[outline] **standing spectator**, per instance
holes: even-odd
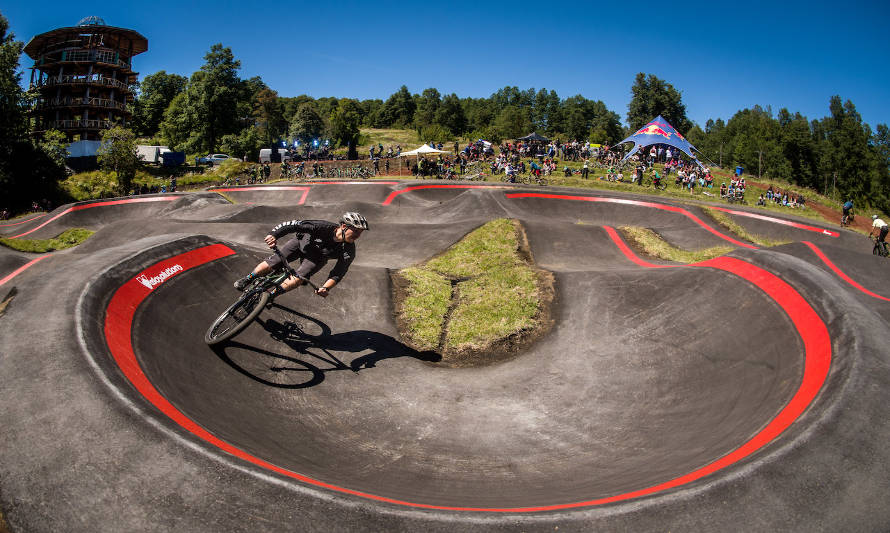
[[[588,179],[589,171],[589,160],[585,159],[583,164],[582,173],[582,179]]]

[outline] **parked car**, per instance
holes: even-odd
[[[233,159],[230,155],[224,154],[216,153],[218,154],[210,154],[206,156],[197,159],[197,163],[202,164],[207,164],[211,166],[218,165],[225,161],[229,159]]]

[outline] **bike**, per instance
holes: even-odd
[[[207,330],[204,337],[205,343],[212,346],[227,341],[245,329],[260,313],[270,301],[270,289],[277,287],[291,276],[301,279],[317,291],[318,287],[306,278],[297,274],[276,246],[272,248],[274,252],[282,261],[282,267],[266,275],[256,277],[243,292],[239,299],[226,309],[211,325]]]
[[[877,237],[871,237],[874,242],[873,255],[878,255],[884,257],[890,257],[890,251],[886,242],[882,241],[879,241]]]
[[[843,214],[841,218],[841,227],[844,227],[849,225],[853,222],[854,218],[854,216],[851,212],[850,214]]]
[[[659,190],[665,190],[667,187],[664,178],[660,178],[657,182],[651,176],[647,176],[644,180],[644,186],[648,187],[651,186]]]

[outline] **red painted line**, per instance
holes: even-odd
[[[684,208],[657,203],[615,198],[597,197],[563,195],[539,193],[509,193],[505,196],[510,199],[523,198],[538,198],[598,202],[613,203],[658,209],[677,213],[685,216],[707,231],[722,239],[741,247],[752,249],[757,249],[757,247],[737,240],[716,230]]]
[[[38,262],[48,257],[50,257],[46,255],[34,259],[15,270],[0,280],[0,287],[25,270],[29,268]]]
[[[630,260],[640,266],[651,268],[670,268],[677,265],[661,265],[652,263],[644,260],[635,254],[619,236],[617,232],[614,228],[607,226],[602,226],[618,247],[625,255]]]
[[[370,184],[375,184],[396,185],[402,183],[398,181],[378,181],[373,181],[312,181],[308,183],[315,185],[347,185]]]
[[[425,185],[411,186],[406,188],[391,192],[389,196],[385,199],[382,205],[390,205],[393,200],[399,195],[408,192],[416,190],[433,188],[446,189],[476,189],[481,188],[498,189],[507,187],[508,186],[488,185],[463,185],[457,184],[451,185],[444,184],[440,185]]]
[[[178,199],[180,196],[165,196],[163,197],[135,198],[129,199],[105,201],[76,205],[67,209],[51,218],[33,229],[9,238],[14,239],[27,235],[43,227],[65,215],[71,212],[98,207],[136,203],[171,201]]]
[[[268,187],[242,187],[222,188],[208,189],[212,192],[231,192],[254,191],[276,191],[280,190],[295,191],[302,191],[302,194],[297,202],[297,205],[303,205],[310,189],[308,186],[270,186]]]
[[[253,187],[239,187],[217,188],[208,189],[209,191],[214,192],[222,191],[225,192],[254,191],[272,191],[289,190],[304,191],[310,188],[307,186],[257,186]]]
[[[44,213],[28,219],[13,223],[5,224],[0,224],[0,227],[6,227],[18,225],[26,223],[35,220],[47,215]]]
[[[879,295],[867,289],[851,278],[838,267],[813,243],[806,241],[801,241],[806,245],[831,269],[842,279],[860,291],[872,297],[890,302],[890,298]]]
[[[693,265],[723,270],[743,278],[760,288],[786,312],[803,340],[805,353],[804,375],[800,387],[786,406],[759,432],[735,450],[715,461],[687,474],[653,486],[604,498],[563,504],[516,508],[483,508],[444,506],[411,502],[380,496],[334,485],[276,466],[216,437],[174,407],[151,383],[140,367],[132,346],[132,322],[137,308],[151,292],[150,283],[167,271],[170,277],[196,266],[235,253],[223,245],[212,245],[159,262],[125,283],[116,291],[107,308],[105,322],[105,337],[112,355],[126,377],[143,396],[173,421],[197,437],[227,453],[260,467],[311,485],[371,500],[418,508],[453,511],[492,512],[498,513],[540,512],[601,505],[647,496],[690,483],[727,467],[749,456],[766,445],[787,429],[810,405],[825,381],[831,362],[831,344],[826,325],[804,299],[789,285],[774,275],[749,263],[736,259],[724,257]],[[629,257],[634,255],[611,227],[609,233]],[[646,265],[646,261],[638,260],[637,264]]]
[[[729,213],[734,215],[743,216],[789,226],[809,231],[820,233],[835,238],[839,237],[839,233],[822,228],[820,228],[786,220],[758,214],[724,208],[721,207],[709,206],[709,208]]]

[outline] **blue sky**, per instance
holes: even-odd
[[[504,86],[554,90],[563,98],[578,94],[602,101],[625,121],[634,77],[639,72],[656,75],[681,91],[688,117],[702,126],[708,118],[728,120],[736,111],[756,105],[799,112],[811,120],[826,116],[831,95],[851,100],[868,125],[890,124],[890,2],[769,2],[749,1],[724,5],[694,1],[661,5],[644,1],[632,10],[622,8],[632,3],[585,4],[580,2],[360,2],[268,3],[217,1],[92,2],[7,0],[0,8],[17,39],[26,42],[39,33],[74,24],[90,14],[102,17],[108,25],[133,29],[147,37],[150,49],[133,60],[141,76],[163,70],[187,76],[199,68],[212,43],[229,46],[242,65],[242,79],[258,75],[281,96],[307,95],[386,99],[404,83],[414,94],[430,87],[462,97],[486,97]],[[23,55],[22,69],[32,66],[30,59]]]

